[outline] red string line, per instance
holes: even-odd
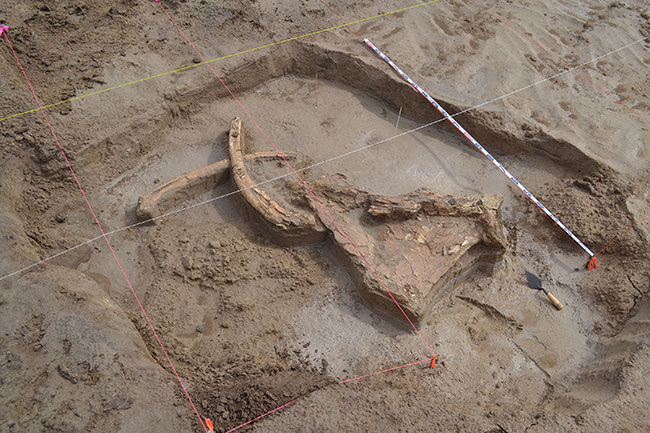
[[[8,38],[6,31],[4,35],[26,81],[38,105],[66,163],[97,225],[123,276],[136,300],[158,343],[175,375],[206,433],[207,429],[179,375],[165,349],[163,344],[158,335],[123,268],[94,211],[79,180],[76,175],[58,138],[35,92],[11,43]]]

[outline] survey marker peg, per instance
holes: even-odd
[[[1,23],[0,24],[0,36],[2,36],[2,35],[5,31],[8,32],[9,28],[9,27]]]

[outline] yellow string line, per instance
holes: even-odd
[[[91,96],[96,95],[153,79],[174,73],[179,72],[214,62],[253,52],[259,50],[282,44],[337,29],[346,27],[408,10],[438,2],[440,0],[433,0],[426,2],[417,4],[369,17],[323,29],[260,46],[220,57],[196,64],[186,66],[162,73],[143,78],[130,82],[64,100],[41,107],[45,109],[57,106],[64,103],[76,101]],[[36,108],[25,111],[0,118],[0,122],[34,112],[40,110],[40,108]]]

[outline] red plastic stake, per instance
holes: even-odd
[[[437,356],[434,356],[431,360],[430,368],[434,368],[436,366]]]
[[[214,430],[214,426],[212,422],[209,418],[205,418],[205,424],[207,427],[210,433],[212,433]]]
[[[0,36],[2,36],[3,32],[7,31],[9,30],[8,26],[1,26],[0,29]]]
[[[588,270],[593,270],[597,268],[597,257],[595,256],[591,258],[588,263]]]

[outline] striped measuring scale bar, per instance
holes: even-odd
[[[440,105],[439,103],[410,78],[389,58],[367,38],[363,42],[368,46],[385,61],[416,90],[423,96],[444,116],[486,157],[542,211],[559,227],[579,246],[591,257],[589,264],[589,269],[595,268],[596,263],[594,253],[576,236],[552,213],[535,197],[507,170],[475,139],[450,115]]]

